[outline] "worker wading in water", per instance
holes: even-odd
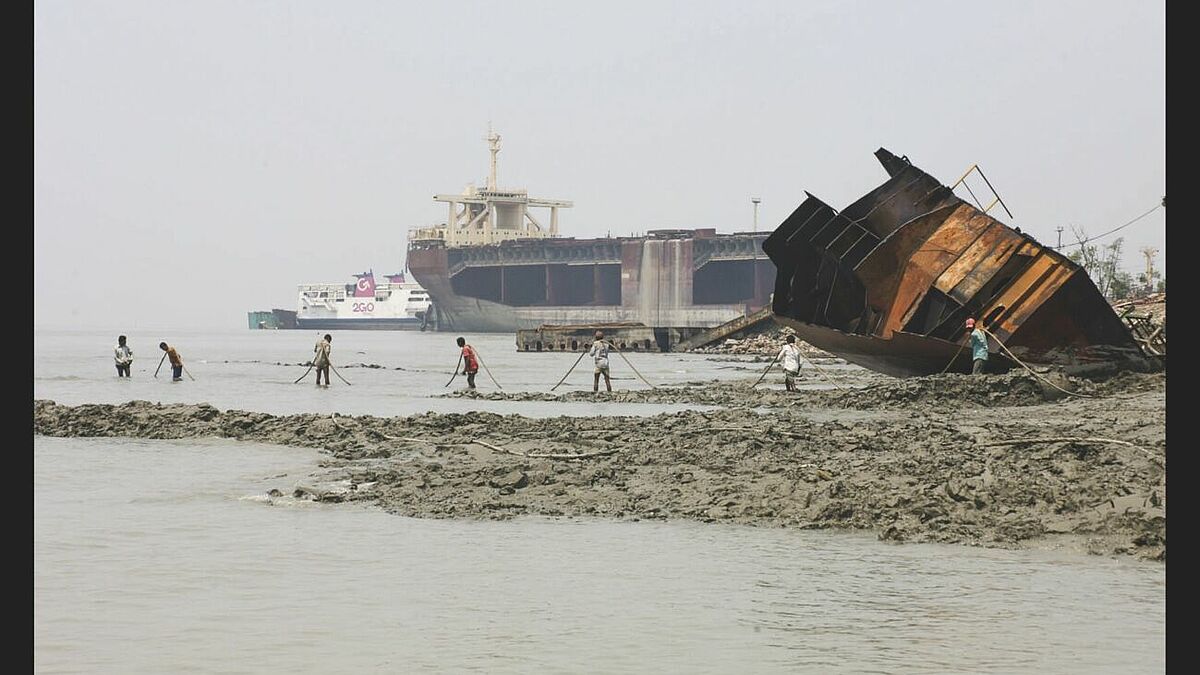
[[[330,386],[330,371],[331,361],[330,357],[331,347],[331,334],[326,334],[322,339],[317,342],[314,348],[314,358],[312,363],[316,367],[317,377],[317,386],[321,386],[322,374],[323,372],[325,386]]]
[[[610,376],[609,361],[608,357],[611,345],[603,339],[604,335],[602,331],[596,331],[594,340],[589,353],[594,359],[594,382],[593,391],[598,393],[599,378],[603,375],[607,391],[612,392]]]
[[[460,336],[456,340],[457,345],[461,348],[461,354],[464,366],[462,374],[466,375],[468,385],[470,389],[476,389],[474,380],[479,368],[479,364],[477,356],[473,347],[465,342],[465,338]]]

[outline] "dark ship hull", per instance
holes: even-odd
[[[638,323],[658,332],[658,342],[665,345],[768,305],[775,269],[759,249],[767,234],[717,234],[712,230],[651,231],[646,237],[585,239],[563,238],[508,241],[499,244],[449,247],[437,240],[410,240],[407,265],[414,278],[430,293],[432,320],[439,330],[465,332],[510,332],[552,324]]]

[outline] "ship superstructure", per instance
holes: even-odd
[[[486,189],[470,186],[459,195],[435,194],[434,200],[448,204],[446,223],[410,229],[407,264],[415,279],[429,291],[433,304],[431,311],[440,330],[507,332],[549,324],[640,323],[654,329],[663,350],[683,338],[768,305],[776,270],[760,248],[768,233],[717,234],[714,228],[648,230],[646,236],[578,239],[559,234],[559,210],[574,206],[570,200],[530,198],[525,190],[499,189],[496,184],[496,157],[499,151],[499,134],[488,134],[492,162]],[[530,209],[548,208],[544,223]]]

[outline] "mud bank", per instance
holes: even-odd
[[[1165,560],[1165,375],[1133,375],[1090,385],[1091,398],[1069,397],[1045,402],[1032,390],[1022,393],[1009,376],[963,380],[957,387],[940,378],[897,379],[890,388],[844,392],[753,391],[727,385],[617,393],[648,401],[691,401],[718,390],[760,410],[689,411],[652,417],[528,418],[516,415],[431,413],[394,418],[299,415],[278,416],[198,405],[125,404],[65,406],[42,400],[34,401],[34,433],[53,436],[165,438],[222,437],[324,449],[332,455],[308,481],[279,485],[273,494],[334,502],[367,500],[397,514],[421,517],[509,518],[523,514],[651,519],[684,519],[769,526],[869,529],[886,540],[951,542],[1000,547],[1059,547]],[[950,401],[963,390],[988,392],[978,398]],[[578,392],[552,400],[581,400]]]
[[[458,390],[439,397],[510,401],[572,402],[601,400],[625,403],[639,403],[712,405],[733,408],[835,408],[861,410],[908,408],[946,410],[968,407],[1028,406],[1070,398],[1073,394],[1089,397],[1101,397],[1124,393],[1165,388],[1165,374],[1137,375],[1127,374],[1099,383],[1058,373],[1047,373],[1038,377],[1023,371],[985,377],[951,374],[902,379],[883,377],[864,371],[824,376],[811,369],[802,369],[800,384],[824,387],[791,394],[778,385],[779,376],[769,375],[760,385],[752,386],[757,378],[740,381],[689,382],[682,386],[594,393],[588,390],[561,393]]]

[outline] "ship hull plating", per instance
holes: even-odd
[[[409,330],[420,329],[423,322],[420,318],[402,319],[377,319],[363,318],[361,319],[297,319],[296,327],[300,329],[333,330],[347,329],[360,330]]]
[[[649,327],[685,330],[710,328],[767,305],[774,280],[774,269],[759,247],[766,235],[717,235],[711,230],[661,231],[642,238],[552,239],[449,248],[438,242],[410,242],[407,265],[414,278],[430,293],[432,318],[439,330],[466,332],[508,332],[551,324],[640,323]]]
[[[881,148],[876,154],[891,179],[839,212],[811,195],[764,241],[763,248],[777,269],[773,312],[809,343],[871,369],[897,376],[970,371],[971,361],[965,319],[974,318],[1023,362],[1074,365],[1117,362],[1142,369],[1149,366],[1130,334],[1082,268],[1054,250],[1009,227],[956,196],[952,190],[903,159]],[[995,372],[1014,365],[991,339],[990,369]]]

